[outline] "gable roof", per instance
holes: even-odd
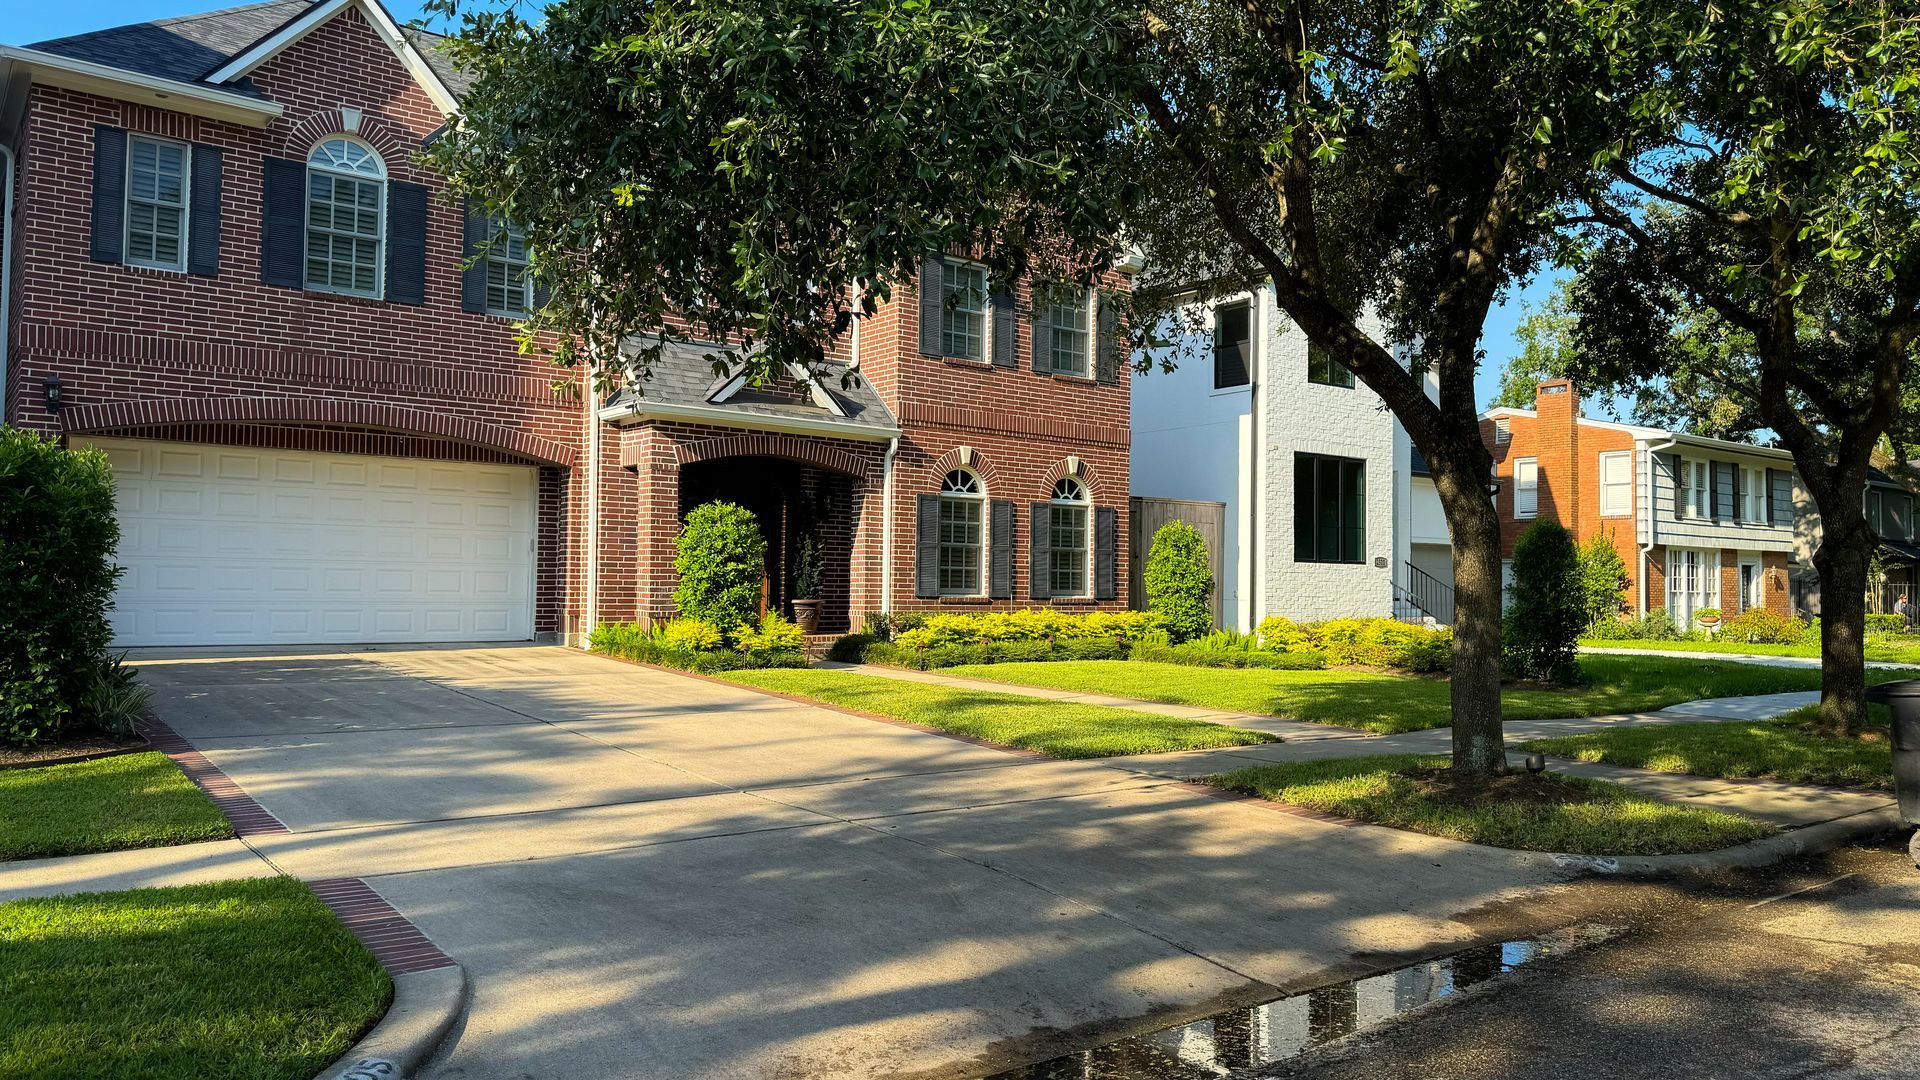
[[[735,372],[716,375],[711,357],[721,346],[676,340],[665,345],[643,382],[619,390],[602,405],[600,418],[620,422],[656,417],[704,420],[731,426],[841,434],[853,438],[884,439],[898,433],[897,422],[866,378],[840,364],[827,364],[817,377],[803,384],[797,379],[806,372],[789,367],[793,384],[751,387]],[[627,348],[637,352],[641,339],[634,339]]]
[[[27,45],[31,51],[99,65],[133,74],[258,96],[245,75],[350,6],[358,6],[414,78],[442,110],[451,115],[470,81],[460,74],[442,49],[443,36],[396,23],[378,0],[267,0],[244,6],[117,27]]]

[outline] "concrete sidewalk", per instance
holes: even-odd
[[[1582,645],[1579,651],[1583,654],[1663,657],[1668,658],[1705,660],[1721,660],[1766,666],[1818,669],[1821,665],[1820,657],[1784,656],[1747,653],[1690,651],[1682,649],[1660,649],[1620,648]],[[1865,662],[1866,668],[1880,670],[1920,670],[1920,664],[1869,660]]]

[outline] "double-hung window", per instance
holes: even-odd
[[[1738,515],[1742,522],[1768,524],[1766,492],[1767,477],[1766,470],[1759,468],[1743,468],[1741,476],[1741,505]]]
[[[486,287],[486,308],[488,313],[513,318],[524,318],[532,308],[532,280],[527,271],[528,262],[524,235],[520,229],[495,222],[492,240],[485,257]]]
[[[1316,345],[1310,345],[1308,353],[1308,376],[1311,383],[1348,388],[1354,388],[1355,378],[1351,371],[1337,360],[1326,350]]]
[[[1049,319],[1053,336],[1048,368],[1054,373],[1085,377],[1090,376],[1092,339],[1091,320],[1092,309],[1087,288],[1074,287],[1070,292],[1063,292],[1050,304]]]
[[[976,265],[950,262],[945,265],[943,279],[942,349],[944,356],[986,361],[986,274],[984,269]]]
[[[968,470],[954,469],[945,476],[939,496],[938,535],[938,589],[941,595],[958,596],[977,596],[983,593],[982,587],[985,546],[983,541],[985,498],[979,479]]]
[[[185,269],[187,242],[187,195],[190,154],[186,144],[140,135],[130,135],[127,140],[127,190],[125,260],[130,265],[177,271]]]
[[[307,288],[375,298],[382,294],[386,170],[377,153],[357,140],[334,136],[317,145],[309,155],[305,269]]]
[[[1214,368],[1214,389],[1224,389],[1247,386],[1250,378],[1251,343],[1251,303],[1244,301],[1221,305],[1215,309]]]
[[[1083,485],[1073,478],[1064,478],[1055,485],[1049,507],[1049,578],[1051,595],[1055,597],[1081,597],[1089,594],[1089,519],[1090,501]]]
[[[1536,457],[1516,458],[1514,464],[1515,495],[1514,502],[1514,515],[1516,519],[1530,519],[1536,517],[1538,512],[1538,465]]]
[[[1601,453],[1598,458],[1600,477],[1600,512],[1602,516],[1626,516],[1631,514],[1633,505],[1631,453],[1626,451]]]
[[[1295,562],[1362,563],[1365,555],[1365,462],[1360,460],[1296,452],[1294,486]]]
[[[1712,518],[1713,514],[1709,463],[1704,461],[1690,461],[1682,460],[1679,464],[1679,480],[1683,512],[1686,517],[1700,519]]]

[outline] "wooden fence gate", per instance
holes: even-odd
[[[1223,549],[1225,504],[1220,502],[1134,497],[1130,501],[1130,605],[1142,611],[1147,607],[1143,581],[1145,567],[1153,537],[1159,528],[1174,520],[1184,521],[1198,531],[1206,544],[1215,586],[1212,597],[1213,617],[1216,626],[1222,625],[1223,603]]]

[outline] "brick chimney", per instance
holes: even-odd
[[[1573,380],[1562,378],[1539,382],[1536,393],[1535,442],[1539,473],[1539,517],[1555,519],[1577,536],[1583,535],[1579,514],[1584,502],[1581,495],[1581,486],[1595,482],[1593,478],[1582,475],[1576,464],[1583,460],[1579,453],[1578,434],[1579,399]]]

